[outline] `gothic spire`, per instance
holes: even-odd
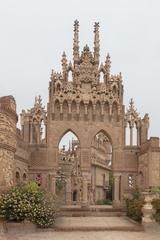
[[[105,73],[106,81],[108,81],[110,77],[110,74],[111,62],[109,53],[108,53],[106,58],[105,65],[104,64]]]
[[[73,41],[74,39],[73,46],[73,59],[75,65],[78,61],[79,59],[79,21],[77,20],[75,20],[74,25],[74,37]]]
[[[95,22],[94,27],[94,58],[96,65],[99,65],[99,61],[100,53],[99,54],[100,50],[100,46],[99,41],[100,43],[99,38],[99,22]]]
[[[61,64],[62,62],[62,68],[63,78],[65,79],[67,72],[67,60],[65,52],[63,52],[62,57]]]

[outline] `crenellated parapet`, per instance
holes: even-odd
[[[109,54],[107,55],[106,60],[104,64],[99,65],[100,50],[99,37],[99,23],[95,23],[94,28],[94,50],[95,51],[91,52],[87,44],[81,53],[79,51],[79,22],[76,20],[74,24],[74,32],[73,55],[73,63],[67,61],[66,53],[63,53],[61,62],[62,64],[62,73],[58,73],[52,70],[49,86],[49,102],[50,110],[53,119],[64,119],[64,115],[67,114],[69,118],[72,117],[78,120],[83,119],[93,120],[95,114],[98,116],[98,119],[105,120],[114,119],[118,121],[122,118],[123,110],[123,93],[122,76],[120,72],[118,75],[111,75],[111,62]],[[83,117],[79,115],[83,115]]]

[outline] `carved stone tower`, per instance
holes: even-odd
[[[73,62],[68,64],[67,58],[64,52],[62,56],[62,73],[58,73],[52,70],[49,86],[49,97],[47,123],[47,142],[50,152],[48,162],[53,167],[53,171],[55,175],[59,164],[58,161],[58,145],[61,138],[66,132],[70,130],[78,137],[80,144],[80,166],[82,178],[82,202],[87,202],[87,200],[89,185],[94,185],[94,180],[91,175],[98,163],[93,162],[91,154],[91,145],[96,135],[101,132],[106,135],[112,144],[113,152],[112,169],[116,169],[117,157],[122,155],[122,148],[121,147],[124,143],[124,131],[121,130],[124,124],[123,115],[124,111],[123,102],[123,89],[121,72],[117,75],[111,75],[110,72],[111,63],[109,53],[104,64],[99,65],[100,57],[99,30],[99,23],[95,23],[94,28],[94,50],[92,53],[88,45],[85,45],[81,53],[79,49],[79,22],[76,20],[74,24],[73,60]],[[102,74],[103,79],[99,79]],[[72,77],[70,78],[70,73]]]
[[[0,178],[0,189],[1,191],[5,190],[13,185],[15,181],[15,161],[14,156],[16,149],[16,125],[17,121],[16,108],[16,104],[14,98],[11,96],[7,96],[5,97],[1,97],[0,100],[0,167],[1,171]]]

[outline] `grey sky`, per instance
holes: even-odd
[[[112,73],[122,72],[124,83],[124,102],[127,106],[130,98],[133,97],[138,111],[143,116],[145,112],[148,112],[151,120],[150,125],[150,135],[155,136],[160,136],[160,72],[159,68],[160,64],[160,0],[98,0],[62,0],[0,0],[0,95],[13,95],[17,102],[17,107],[18,113],[23,109],[32,107],[35,95],[41,94],[46,106],[48,98],[48,85],[50,73],[52,68],[60,72],[60,59],[64,49],[70,61],[72,57],[73,21],[77,18],[80,22],[80,43],[81,49],[87,42],[91,49],[93,46],[93,25],[95,21],[100,21],[100,27],[101,61],[105,61],[105,55],[109,52],[111,56],[112,64]]]

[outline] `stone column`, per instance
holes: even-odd
[[[72,198],[71,183],[71,178],[70,177],[66,179],[66,205],[71,205],[72,203]]]
[[[118,174],[114,174],[114,191],[113,195],[114,193],[113,198],[113,207],[115,207],[115,208],[120,206],[120,175]]]
[[[55,176],[52,176],[51,179],[51,192],[54,194],[56,194],[56,180]]]
[[[54,173],[52,173],[48,175],[48,182],[49,180],[48,185],[48,189],[51,193],[56,194],[56,178]]]
[[[88,183],[87,185],[88,181],[87,183],[87,178],[85,177],[84,176],[83,181],[82,196],[82,206],[85,207],[88,205]]]

